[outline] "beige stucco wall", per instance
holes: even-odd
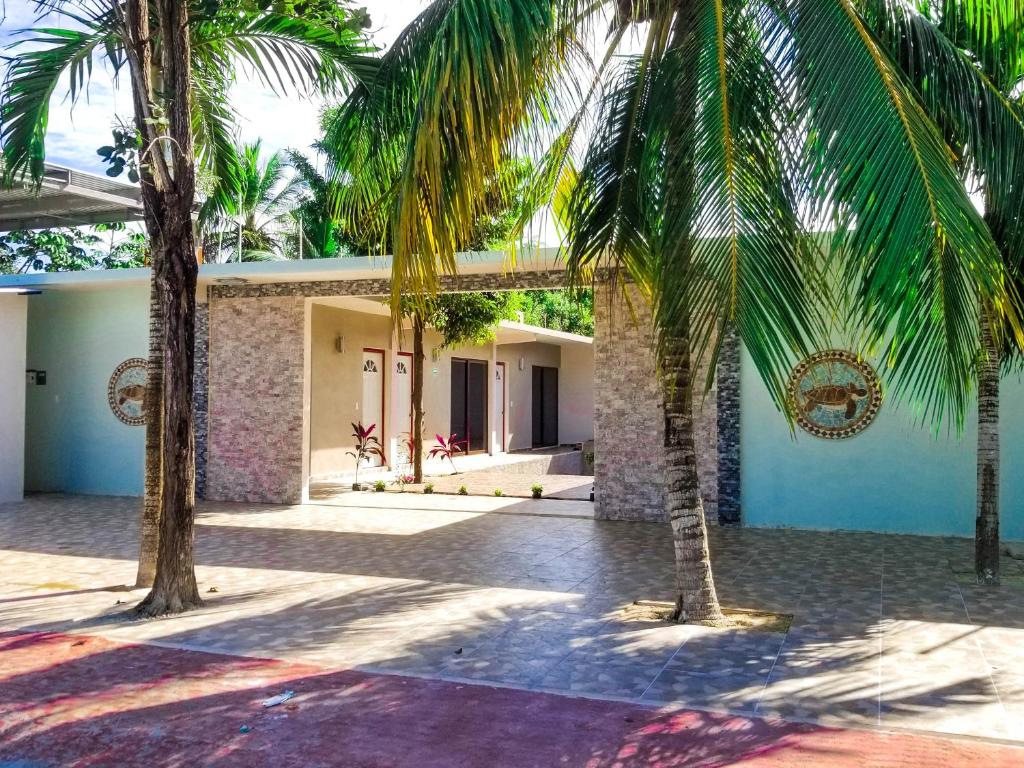
[[[314,303],[311,308],[310,379],[310,475],[315,478],[351,471],[355,467],[354,459],[345,453],[352,450],[352,423],[364,421],[361,411],[362,387],[362,350],[367,347],[386,350],[385,370],[386,386],[391,386],[390,367],[391,330],[389,318],[370,315]],[[345,338],[345,353],[337,353],[334,340],[339,335]],[[386,413],[384,429],[390,429]],[[376,434],[381,438],[379,425]]]
[[[581,443],[594,438],[594,359],[593,346],[588,344],[566,344],[561,349],[561,368],[559,374],[559,439],[562,444]]]
[[[506,363],[508,395],[507,410],[507,450],[529,449],[532,444],[532,369],[533,365],[561,368],[561,350],[560,346],[534,342],[528,343],[498,345],[497,351],[498,361]],[[519,357],[523,357],[523,370],[519,369]],[[559,405],[561,408],[561,390],[559,394]],[[559,384],[561,389],[561,370],[559,376]]]

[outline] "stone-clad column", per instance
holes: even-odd
[[[193,379],[194,385],[193,403],[195,422],[196,497],[201,499],[205,497],[208,451],[209,342],[209,303],[197,302],[195,324],[194,369]]]
[[[214,295],[209,306],[209,443],[205,491],[207,499],[277,503],[300,503],[302,499],[304,341],[305,299],[297,295],[244,298],[220,298]]]
[[[718,519],[720,525],[741,525],[740,426],[740,343],[735,331],[730,329],[722,344],[717,369],[718,475]]]
[[[621,285],[597,284],[594,301],[595,329],[594,345],[595,367],[594,396],[595,424],[595,514],[599,519],[665,521],[664,498],[665,481],[663,400],[655,366],[654,337],[650,311],[638,289],[628,285],[629,303],[624,299]],[[705,395],[706,366],[698,361],[694,396],[698,469],[705,512],[711,521],[717,517],[717,405],[715,391]]]

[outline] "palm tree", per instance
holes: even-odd
[[[192,410],[196,264],[192,220],[197,162],[220,178],[232,177],[233,116],[227,95],[238,64],[243,61],[277,92],[337,92],[361,71],[363,18],[356,23],[344,4],[310,0],[300,15],[280,14],[272,2],[179,2],[168,0],[79,0],[37,0],[39,10],[58,14],[66,24],[32,30],[22,36],[33,48],[11,57],[0,97],[0,132],[6,181],[27,176],[40,184],[44,169],[46,129],[50,99],[61,79],[68,76],[73,104],[91,75],[94,59],[103,59],[116,73],[125,72],[131,85],[146,228],[150,238],[154,298],[149,322],[162,333],[151,333],[149,379],[153,392],[147,399],[147,485],[139,582],[147,584],[151,574],[143,570],[147,546],[158,545],[151,591],[137,610],[150,615],[187,609],[200,603],[193,565],[194,513],[194,427]],[[146,535],[158,517],[159,536]]]
[[[986,222],[996,238],[1005,267],[1018,282],[1024,259],[1024,197],[1020,193],[1024,180],[1024,114],[1019,97],[1024,80],[1024,8],[1014,7],[1017,17],[996,18],[997,24],[984,24],[953,2],[925,6],[921,15],[907,13],[901,5],[879,1],[867,5],[874,32],[894,50],[902,70],[915,85],[957,153],[964,176],[974,185],[984,204]],[[1004,321],[1000,307],[986,303],[980,315],[979,340],[977,426],[977,498],[975,568],[978,583],[999,584],[999,532],[999,394],[1002,363],[1022,351],[1011,334],[1000,334]]]
[[[236,172],[233,176],[220,179],[201,209],[200,226],[208,230],[207,242],[216,242],[216,261],[261,261],[285,258],[285,235],[291,224],[291,213],[298,201],[298,183],[287,175],[287,167],[282,153],[274,152],[265,161],[261,160],[262,141],[257,141],[235,148]],[[238,249],[239,227],[241,231],[241,254]]]
[[[666,504],[678,559],[676,617],[685,621],[720,621],[695,466],[691,355],[708,353],[714,362],[727,329],[736,330],[779,408],[788,412],[785,382],[793,361],[825,337],[819,314],[821,266],[837,271],[863,329],[863,353],[883,351],[896,395],[913,397],[930,417],[963,413],[970,399],[977,346],[978,305],[999,306],[1015,319],[995,241],[967,196],[948,146],[912,84],[900,74],[889,51],[873,36],[859,0],[794,0],[779,4],[742,0],[623,0],[600,2],[521,0],[435,0],[380,59],[377,77],[354,91],[333,134],[341,172],[352,175],[355,187],[342,203],[354,217],[375,213],[376,230],[394,237],[393,311],[398,312],[402,293],[427,296],[437,291],[441,272],[454,272],[457,246],[466,241],[502,159],[524,147],[536,150],[535,201],[547,201],[572,178],[566,253],[572,275],[581,281],[602,272],[632,278],[652,303],[664,386],[668,493]],[[811,244],[808,228],[826,222],[833,229],[823,258]],[[587,44],[598,26],[608,29],[605,52],[591,62]],[[981,15],[1002,3],[970,5]],[[965,120],[972,105],[952,104]]]

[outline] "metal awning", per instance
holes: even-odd
[[[27,184],[17,184],[12,188],[0,189],[0,232],[24,229],[36,229],[134,221],[141,219],[143,214],[140,189],[135,186],[111,179],[48,163],[41,186],[37,189]]]

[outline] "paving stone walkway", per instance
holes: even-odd
[[[197,522],[198,574],[208,605],[187,615],[152,621],[127,620],[124,611],[143,594],[111,590],[134,579],[138,505],[135,499],[41,496],[0,507],[0,629],[69,632],[112,639],[307,663],[330,669],[354,668],[455,681],[490,682],[527,689],[854,726],[903,728],[1024,741],[1024,590],[1011,584],[994,590],[973,586],[953,572],[971,558],[971,541],[940,538],[713,528],[712,549],[719,592],[726,605],[790,612],[796,617],[788,634],[731,631],[624,620],[618,610],[631,600],[671,598],[672,560],[667,530],[661,525],[605,522],[570,517],[505,514],[517,506],[540,512],[582,502],[351,493],[326,504],[289,507],[202,503]],[[1006,567],[1022,573],[1020,561],[1007,560]]]
[[[560,696],[534,692],[352,671],[325,670],[310,665],[111,642],[102,638],[58,633],[0,634],[0,765],[10,768],[208,766],[250,768],[451,768],[550,768],[555,765],[594,768],[710,768],[732,765],[766,768],[900,768],[1017,768],[1024,759],[1024,746],[914,734],[842,730],[809,724]],[[262,702],[288,689],[295,696],[282,705],[264,709]]]

